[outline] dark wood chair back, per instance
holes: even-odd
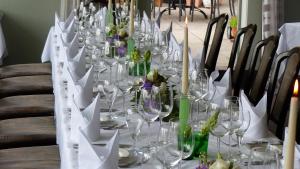
[[[209,74],[213,71],[215,70],[216,65],[220,49],[222,43],[223,37],[228,20],[228,16],[227,14],[223,14],[218,17],[210,20],[209,24],[208,25],[206,34],[203,47],[201,62],[200,69],[206,68],[207,69]],[[210,39],[212,32],[213,27],[216,23],[216,26],[213,39],[211,45],[209,52],[208,51]]]
[[[290,99],[292,95],[294,83],[298,75],[300,68],[300,47],[298,47],[293,49],[286,53],[280,54],[276,60],[275,68],[272,74],[271,81],[268,92],[268,109],[270,110],[268,113],[268,122],[269,128],[278,138],[283,139],[285,123],[287,119]],[[280,79],[280,81],[278,79],[280,67],[284,60],[287,60],[284,71]],[[278,82],[279,81],[279,85],[277,88]],[[277,94],[274,93],[277,91]]]
[[[256,47],[255,47],[252,59],[251,66],[248,73],[247,82],[244,87],[245,92],[248,96],[252,103],[257,104],[262,97],[263,97],[264,93],[271,69],[272,64],[274,59],[279,40],[279,36],[275,35],[274,36],[270,36],[270,37],[257,43]],[[259,66],[258,63],[258,59],[260,59]],[[261,58],[260,56],[259,56],[261,52],[262,52]],[[258,68],[256,72],[256,70],[257,66]],[[263,53],[262,51],[263,48]]]
[[[242,85],[242,81],[249,55],[252,44],[256,33],[257,27],[256,25],[251,24],[246,27],[242,28],[238,31],[237,37],[235,39],[232,49],[228,66],[228,68],[231,68],[232,72],[232,83],[233,95],[238,96]],[[240,45],[240,41],[242,37],[243,34],[243,41],[240,50],[238,55],[237,53]]]

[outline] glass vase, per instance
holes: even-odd
[[[147,62],[143,60],[139,62],[131,62],[129,68],[129,75],[132,76],[144,76],[150,72],[151,63],[149,62]]]

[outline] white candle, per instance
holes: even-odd
[[[296,80],[294,88],[293,97],[291,98],[290,111],[289,117],[288,132],[288,139],[286,153],[284,159],[285,159],[284,164],[284,169],[293,169],[294,167],[294,159],[295,143],[296,129],[297,125],[298,105],[298,93],[299,87],[298,80]]]
[[[111,10],[112,10],[112,0],[109,0],[108,5],[108,9]]]
[[[129,31],[129,36],[132,37],[134,32],[134,1],[136,0],[131,0],[130,9],[130,16]]]
[[[187,95],[188,93],[188,87],[189,89],[188,82],[188,68],[189,70],[188,65],[189,65],[188,50],[188,20],[186,16],[184,31],[184,43],[183,58],[182,75],[182,94]]]

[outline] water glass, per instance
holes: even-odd
[[[263,169],[279,169],[280,167],[280,161],[278,153],[275,151],[270,150],[268,147],[255,147],[251,149],[251,152],[248,161],[248,169],[253,169],[257,168],[257,165],[261,165]]]

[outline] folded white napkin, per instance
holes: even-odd
[[[94,69],[92,65],[91,67],[85,75],[79,80],[77,82],[73,80],[75,85],[75,89],[73,91],[69,91],[69,89],[68,88],[68,92],[73,92],[74,94],[75,101],[79,108],[81,109],[85,108],[92,102],[93,98],[93,77]]]
[[[82,115],[85,120],[86,124],[86,126],[82,128],[85,132],[88,138],[92,141],[96,141],[100,139],[100,94],[97,95],[97,96],[91,104],[82,111]]]
[[[86,72],[85,53],[85,47],[84,47],[80,49],[77,55],[73,58],[67,56],[66,63],[67,61],[67,66],[72,76],[76,81],[83,77]]]
[[[42,63],[49,61],[51,61],[51,56],[52,58],[55,54],[54,35],[55,37],[55,28],[53,27],[52,26],[48,34],[44,47],[41,58],[41,62],[44,62]]]
[[[212,99],[212,103],[219,105],[222,107],[223,107],[223,102],[225,97],[230,95],[231,93],[231,70],[229,67],[225,73],[220,81],[215,81],[219,75],[219,74],[218,70],[215,71],[211,73],[211,75],[209,79],[209,89],[215,90],[215,91],[214,95]],[[212,93],[214,92],[209,92]]]
[[[61,44],[65,49],[67,53],[68,56],[73,57],[77,54],[79,49],[80,49],[79,44],[79,39],[78,41],[79,35],[77,32],[71,42],[68,42],[64,41],[62,35],[60,37],[61,43],[63,44]]]
[[[172,59],[176,61],[182,61],[183,47],[183,43],[178,43],[173,33],[171,33],[170,37],[169,48],[171,57],[172,56],[174,57],[169,59]]]
[[[294,169],[300,169],[300,145],[296,143],[295,142],[295,147],[294,162]],[[285,154],[285,153],[288,140],[288,127],[286,127],[285,130],[285,136],[283,144],[283,158]]]
[[[72,98],[71,104],[70,109],[71,107],[71,120],[70,124],[71,126],[70,139],[73,144],[79,144],[80,133],[79,128],[82,127],[86,126],[85,121],[80,110],[76,104],[74,98]],[[100,132],[99,133],[100,135]]]
[[[91,142],[88,137],[87,137],[85,132],[80,129],[80,134],[81,132],[79,147],[78,161],[79,169],[118,169],[118,165],[119,141],[119,134],[117,130],[114,135],[106,145],[107,146],[92,145]]]
[[[75,21],[74,23],[75,19],[74,20],[75,16],[75,12],[73,11],[72,11],[69,16],[64,22],[60,20],[60,19],[57,13],[55,11],[55,31],[57,35],[62,34],[60,33],[70,31],[71,28],[72,30],[74,26],[75,28]]]
[[[269,133],[268,131],[267,120],[267,94],[265,93],[263,97],[256,106],[252,105],[252,104],[248,99],[246,95],[242,89],[240,97],[241,98],[242,108],[244,113],[250,112],[250,125],[247,131],[245,132],[244,137],[245,142],[249,142],[268,137]],[[247,116],[244,117],[247,118]]]
[[[63,31],[62,32],[62,37],[65,42],[70,43],[73,39],[76,33],[76,31],[75,20],[74,20],[70,23],[69,27],[68,27]]]
[[[189,71],[192,78],[193,78],[193,74],[196,75],[200,72],[197,71],[199,71],[199,67],[201,62],[202,56],[202,52],[203,48],[200,48],[198,52],[197,52],[195,56],[192,56],[191,51],[190,49],[189,54]]]

